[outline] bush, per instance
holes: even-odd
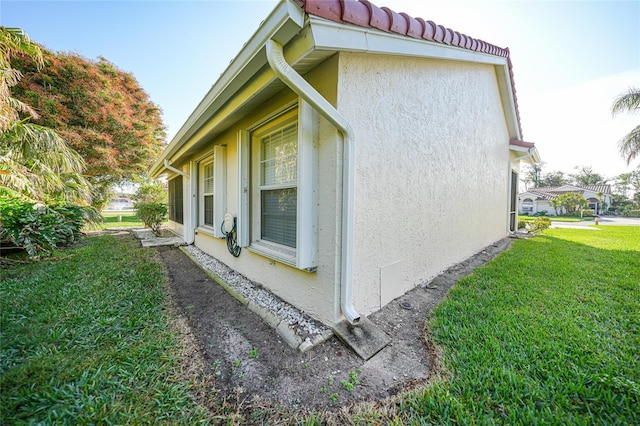
[[[78,240],[81,235],[82,226],[87,222],[93,221],[99,216],[95,209],[62,203],[56,203],[48,205],[37,203],[14,197],[2,196],[0,200],[0,242],[12,244],[20,248],[24,248],[31,257],[51,254],[56,247],[71,244]]]
[[[528,231],[533,234],[538,234],[545,230],[549,228],[551,224],[551,218],[541,216],[541,217],[536,218],[533,222],[529,222],[528,227]]]
[[[582,215],[583,217],[594,216],[596,214],[594,209],[586,209],[582,211]]]
[[[145,224],[145,227],[151,228],[154,233],[158,233],[161,225],[167,218],[168,211],[168,207],[166,204],[157,202],[151,202],[149,203],[136,203],[135,206],[138,218]]]
[[[150,183],[148,184],[144,184],[139,187],[136,192],[132,197],[135,202],[140,204],[161,203],[167,203],[167,191],[159,184]]]
[[[640,217],[640,209],[629,209],[623,211],[622,214],[625,217]]]
[[[541,217],[542,216],[547,216],[547,212],[548,213],[546,210],[542,210],[540,211],[535,213],[533,216]]]
[[[517,229],[521,229],[526,227],[527,221],[523,220],[519,220],[517,224]]]

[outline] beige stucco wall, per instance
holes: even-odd
[[[307,312],[315,318],[328,324],[332,324],[337,321],[339,314],[339,289],[336,285],[339,272],[336,261],[336,231],[339,218],[336,200],[341,196],[337,191],[340,169],[336,167],[341,139],[336,131],[330,124],[320,117],[318,125],[318,161],[319,165],[318,192],[318,266],[316,272],[305,272],[255,253],[248,249],[244,249],[238,258],[233,257],[227,250],[225,241],[200,230],[194,239],[197,246],[249,278],[263,285],[290,303]],[[194,159],[212,149],[213,145],[220,144],[226,145],[226,178],[227,182],[226,203],[228,212],[237,215],[239,190],[238,181],[238,131],[248,129],[266,117],[297,99],[294,93],[286,89],[256,109],[207,145]],[[335,102],[337,82],[337,56],[329,59],[305,76],[316,89],[331,102]]]
[[[355,126],[357,150],[354,304],[361,314],[371,313],[412,288],[506,235],[509,172],[509,141],[494,68],[489,65],[341,52],[339,61],[338,108]]]

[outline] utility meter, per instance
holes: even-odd
[[[233,231],[234,225],[234,218],[232,214],[228,213],[226,213],[224,217],[223,228],[224,233],[227,234]]]

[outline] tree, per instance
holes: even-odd
[[[632,87],[625,93],[619,95],[612,106],[611,111],[613,116],[623,112],[629,112],[631,113],[640,111],[640,89]],[[618,142],[618,145],[621,156],[626,160],[628,164],[640,154],[640,124],[633,129]]]
[[[99,208],[106,202],[113,186],[127,180],[134,181],[142,177],[163,147],[165,134],[160,111],[132,75],[122,71],[103,57],[94,62],[74,53],[52,53],[43,49],[43,58],[46,68],[40,69],[30,57],[24,56],[15,60],[15,65],[23,71],[25,77],[16,89],[16,97],[26,102],[31,102],[40,113],[40,123],[55,129],[79,152],[86,164],[86,175],[95,187],[93,204]]]
[[[12,97],[11,89],[19,83],[23,74],[11,66],[11,59],[19,55],[29,58],[36,67],[41,67],[43,63],[42,53],[38,45],[32,42],[22,29],[0,27],[0,193],[4,194],[25,196],[33,200],[51,199],[73,201],[86,201],[91,197],[90,185],[81,174],[84,164],[80,156],[52,129],[30,123],[29,118],[38,116],[35,110],[28,104]]]
[[[565,176],[563,172],[559,171],[555,171],[545,175],[539,184],[543,187],[556,187],[564,185],[569,183],[569,180]]]
[[[587,201],[580,193],[576,192],[567,192],[569,193],[562,194],[557,197],[558,202],[568,215],[570,215],[583,208],[587,205]]]
[[[542,177],[542,169],[545,163],[541,163],[537,164],[529,164],[525,166],[525,171],[523,181],[525,184],[525,188],[528,189],[530,184],[532,188],[533,187],[541,187]]]
[[[593,171],[593,168],[590,166],[576,166],[575,168],[578,172],[575,174],[570,175],[576,185],[580,186],[584,186],[602,184],[606,183],[606,179],[601,175]]]
[[[562,201],[559,197],[555,197],[551,199],[550,202],[551,207],[553,207],[555,211],[555,214],[558,215],[560,214],[559,210],[562,206]]]

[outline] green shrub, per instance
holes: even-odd
[[[622,214],[625,217],[640,217],[640,209],[629,209],[623,211]]]
[[[32,202],[16,197],[0,196],[0,242],[9,243],[26,250],[31,257],[49,255],[56,247],[70,244],[78,240],[81,235],[81,228],[87,222],[94,221],[100,216],[95,209],[62,203],[54,203],[47,205]]]
[[[526,227],[527,221],[523,220],[519,220],[517,224],[517,229],[521,229]]]
[[[149,203],[136,203],[135,208],[137,211],[137,215],[140,220],[142,220],[146,227],[151,228],[154,233],[158,232],[162,223],[167,219],[168,211],[168,207],[166,204],[157,202],[151,202]]]
[[[154,203],[168,203],[167,192],[161,184],[155,183],[148,183],[140,186],[132,197],[135,203],[145,204]]]
[[[535,213],[533,216],[537,216],[538,217],[543,216],[547,216],[547,212],[548,213],[546,210],[542,210],[540,211]]]
[[[537,218],[532,222],[529,222],[528,227],[529,225],[528,231],[533,234],[538,234],[545,230],[549,228],[551,224],[551,219],[547,217],[542,216]]]
[[[594,209],[586,209],[582,211],[582,215],[583,217],[594,216],[596,214]]]

